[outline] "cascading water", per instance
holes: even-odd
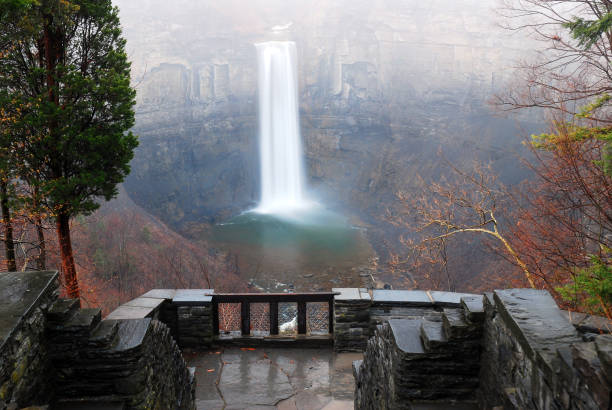
[[[258,67],[260,143],[261,181],[261,199],[256,211],[263,213],[286,213],[301,209],[306,206],[304,187],[302,152],[299,124],[297,68],[297,55],[295,43],[287,41],[270,41],[256,44],[258,59]]]
[[[310,200],[304,177],[303,157],[299,126],[297,68],[296,47],[294,42],[267,42],[256,44],[258,58],[259,82],[260,159],[261,163],[261,198],[258,207],[215,225],[211,242],[235,255],[241,272],[251,277],[253,286],[272,291],[285,291],[289,289],[318,290],[322,283],[330,282],[341,287],[362,287],[362,278],[355,275],[355,266],[367,266],[371,248],[360,230],[355,229],[341,216]],[[286,329],[294,326],[293,320],[283,324]]]

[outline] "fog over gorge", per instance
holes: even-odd
[[[0,410],[154,409],[437,410],[503,409],[568,410],[612,409],[612,0],[0,0]]]
[[[380,283],[419,285],[418,274],[390,276],[386,264],[391,254],[403,252],[399,237],[407,233],[390,223],[387,217],[396,205],[398,191],[417,191],[448,172],[439,153],[459,167],[477,159],[490,164],[506,184],[515,184],[527,175],[517,162],[514,152],[521,149],[521,139],[538,128],[514,118],[500,118],[488,103],[495,93],[513,82],[514,67],[535,43],[524,34],[502,30],[496,1],[257,1],[196,2],[192,1],[117,1],[137,94],[135,132],[141,140],[124,186],[131,200],[193,242],[213,240],[215,226],[257,206],[260,196],[260,171],[258,141],[257,53],[254,44],[267,41],[295,41],[297,52],[300,125],[307,183],[311,193],[332,211],[344,217],[361,234],[359,262],[331,264],[326,259],[309,267],[308,258],[258,249],[228,251],[236,256],[241,277],[247,282],[265,271],[278,271],[271,276],[310,276],[310,272],[328,271],[320,288],[335,286],[334,278],[347,285],[359,283],[372,272]],[[471,261],[456,269],[473,278],[493,263],[482,251],[468,245],[456,247],[451,256]],[[272,267],[267,260],[301,259],[297,266]],[[304,289],[310,281],[274,279]]]

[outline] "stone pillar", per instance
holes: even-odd
[[[178,343],[181,348],[190,347],[188,348],[207,349],[212,345],[213,332],[212,303],[212,289],[198,290],[177,290],[175,295],[172,301],[172,305],[176,307],[177,316],[176,327]]]
[[[368,340],[371,334],[370,313],[371,301],[371,297],[367,290],[362,288],[332,288],[333,292],[340,293],[334,297],[334,351],[347,351],[360,352],[364,351]]]

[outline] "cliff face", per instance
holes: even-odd
[[[426,2],[399,0],[286,1],[262,0],[247,2],[232,0],[204,5],[185,0],[169,3],[158,0],[138,2],[118,0],[138,91],[137,122],[135,129],[141,140],[126,187],[134,201],[178,228],[192,221],[217,221],[248,208],[258,200],[257,89],[256,42],[276,39],[296,41],[298,47],[301,123],[310,185],[323,201],[371,223],[376,221],[397,190],[419,185],[415,175],[435,176],[441,172],[435,153],[440,146],[458,162],[479,157],[498,162],[506,172],[507,151],[514,149],[503,139],[516,133],[511,123],[491,118],[484,103],[509,77],[508,66],[519,57],[521,40],[495,27],[490,8],[496,3],[471,0]]]

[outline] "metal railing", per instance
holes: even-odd
[[[269,335],[278,335],[281,327],[286,328],[289,323],[286,318],[284,323],[279,323],[279,313],[286,315],[287,309],[279,309],[293,303],[297,306],[293,321],[297,322],[295,326],[299,335],[312,334],[315,327],[320,328],[321,319],[327,312],[327,334],[333,334],[333,303],[335,292],[317,292],[313,293],[216,293],[212,295],[213,323],[213,331],[216,336],[222,331],[230,334],[230,330],[239,331],[242,336],[249,336],[254,327],[252,321],[257,321],[255,328],[261,331],[263,327],[268,327]],[[257,304],[257,317],[253,318],[251,304]],[[240,329],[227,329],[233,326]],[[270,307],[265,310],[265,303]]]

